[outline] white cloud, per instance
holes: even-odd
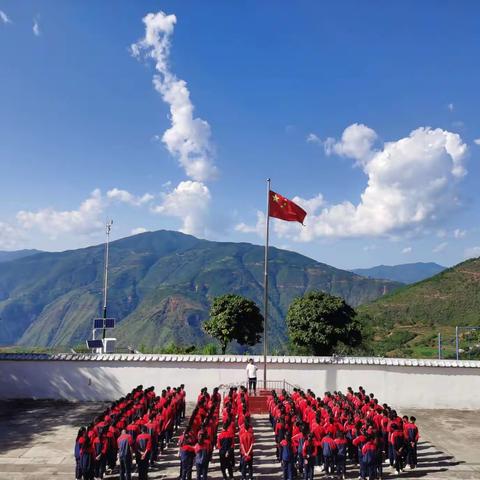
[[[11,19],[8,16],[3,10],[0,10],[0,23],[5,23],[3,24],[12,23]]]
[[[148,231],[149,230],[143,227],[139,227],[131,230],[131,235],[135,235],[144,233]]]
[[[264,237],[265,221],[265,213],[259,210],[256,212],[257,218],[256,225],[250,225],[243,222],[240,223],[235,226],[235,230],[242,233],[256,233],[259,237]],[[323,196],[320,194],[310,199],[304,199],[298,196],[293,196],[292,201],[301,206],[307,213],[307,215],[314,215],[325,203]],[[272,218],[272,227],[277,234],[282,237],[287,237],[294,238],[297,231],[297,225],[290,222],[285,222]]]
[[[12,249],[17,247],[20,240],[24,238],[23,232],[16,227],[10,224],[0,221],[0,249]]]
[[[472,247],[465,249],[464,254],[464,258],[468,259],[469,258],[473,258],[480,257],[480,246],[476,246]]]
[[[412,251],[412,247],[408,246],[410,247],[406,247],[402,249],[401,253],[404,254],[410,254]]]
[[[95,189],[87,199],[81,203],[78,209],[67,211],[58,211],[51,208],[42,209],[35,212],[25,211],[18,211],[16,218],[22,228],[27,229],[37,228],[52,237],[56,237],[58,233],[67,233],[90,234],[102,227],[100,216],[104,208],[104,201],[99,189]]]
[[[454,238],[459,239],[464,238],[467,232],[466,231],[466,230],[459,229],[455,229],[453,232],[453,234]]]
[[[261,237],[263,237],[265,233],[265,214],[261,210],[256,212],[257,217],[257,221],[255,225],[249,225],[242,222],[234,226],[236,231],[243,233],[254,233]]]
[[[188,176],[194,180],[202,182],[214,178],[218,172],[213,161],[213,148],[211,142],[211,131],[209,123],[198,117],[194,117],[194,107],[190,99],[190,93],[184,80],[177,78],[175,74],[170,71],[169,62],[171,39],[177,19],[175,15],[168,15],[161,11],[156,14],[149,13],[143,19],[146,28],[145,37],[131,46],[133,56],[153,59],[158,73],[153,79],[154,86],[170,108],[171,127],[163,133],[162,140],[169,152],[176,157]]]
[[[140,206],[150,202],[154,199],[154,196],[148,193],[147,193],[142,196],[136,196],[125,190],[114,188],[107,192],[107,197],[112,200],[128,204],[134,206]]]
[[[474,141],[475,144],[480,146],[480,138],[476,139]]]
[[[445,250],[448,245],[448,242],[442,242],[433,248],[432,252],[435,253],[439,253]]]
[[[41,32],[39,24],[38,19],[35,18],[33,21],[33,23],[32,30],[34,35],[38,37],[39,36],[41,35]]]
[[[337,204],[323,206],[320,210],[309,211],[307,207],[307,201],[297,198],[299,204],[307,210],[307,215],[304,228],[291,224],[278,227],[278,232],[302,241],[310,241],[318,237],[347,237],[390,236],[405,232],[417,232],[425,227],[436,223],[459,203],[456,190],[457,184],[466,173],[464,165],[467,149],[459,135],[439,129],[419,128],[411,132],[409,136],[393,142],[386,142],[381,149],[369,151],[378,135],[366,127],[355,124],[353,129],[349,127],[342,137],[342,141],[331,143],[331,147],[334,151],[353,158],[359,164],[367,177],[367,185],[356,205],[347,200]]]
[[[83,201],[77,209],[63,211],[52,208],[46,208],[35,211],[19,211],[16,216],[17,224],[15,230],[0,227],[0,247],[2,243],[2,235],[5,239],[7,232],[11,238],[13,232],[15,236],[28,230],[36,229],[46,234],[51,238],[57,238],[61,234],[89,235],[100,232],[104,223],[103,214],[105,209],[113,203],[118,202],[137,207],[147,205],[154,199],[153,195],[147,193],[142,196],[136,196],[125,190],[114,188],[103,195],[100,189],[95,189],[87,199]],[[141,228],[132,230],[132,234],[139,233],[147,230]]]
[[[453,112],[454,108],[454,104],[453,103],[449,103],[447,106],[448,110],[451,112]]]
[[[370,244],[372,245],[367,245],[363,247],[363,251],[367,252],[369,251],[373,251],[377,249],[377,246],[374,244]]]
[[[337,142],[330,136],[324,143],[325,151],[327,155],[337,154],[337,155],[355,159],[359,165],[365,165],[372,157],[377,152],[372,148],[378,138],[376,132],[372,129],[362,124],[355,123],[346,128],[343,133],[341,140]]]
[[[201,182],[193,181],[181,181],[172,192],[163,195],[163,200],[161,204],[152,208],[152,211],[156,213],[179,218],[182,222],[182,226],[181,231],[185,233],[204,236],[208,230],[209,214],[209,207],[211,199],[210,191],[206,185]]]
[[[309,133],[306,138],[306,142],[309,143],[319,144],[323,144],[322,140],[314,133]]]

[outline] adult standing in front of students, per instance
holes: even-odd
[[[252,388],[254,392],[255,397],[256,395],[257,373],[257,368],[252,358],[250,358],[247,365],[246,369],[248,381],[248,388],[250,396],[251,394]]]

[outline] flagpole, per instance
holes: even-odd
[[[269,207],[270,203],[270,191],[271,181],[269,177],[267,180],[267,202],[266,209],[265,232],[265,241],[264,264],[264,357],[263,361],[264,379],[264,389],[267,389],[267,361],[268,345],[267,341],[268,321],[268,256],[269,234],[269,223],[270,211]]]

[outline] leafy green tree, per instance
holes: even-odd
[[[331,355],[338,345],[353,347],[359,346],[362,341],[361,325],[356,319],[356,311],[341,298],[318,291],[313,291],[293,300],[288,310],[287,317],[288,331],[291,343],[303,353],[307,353],[315,355]]]
[[[210,310],[210,318],[204,324],[204,329],[207,333],[220,342],[222,353],[224,355],[228,344],[235,339],[239,344],[253,346],[259,342],[263,331],[263,318],[257,306],[253,301],[238,295],[230,294],[214,297]]]

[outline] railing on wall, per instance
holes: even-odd
[[[300,388],[299,386],[291,384],[285,380],[267,380],[266,385],[264,385],[264,380],[257,380],[257,386],[256,384],[257,391],[262,390],[267,390],[269,391],[274,390],[278,392],[284,390],[289,393],[293,392],[294,388]],[[220,385],[219,388],[225,393],[227,393],[229,389],[234,387],[238,387],[242,385],[248,389],[248,381],[244,382],[225,384]]]

